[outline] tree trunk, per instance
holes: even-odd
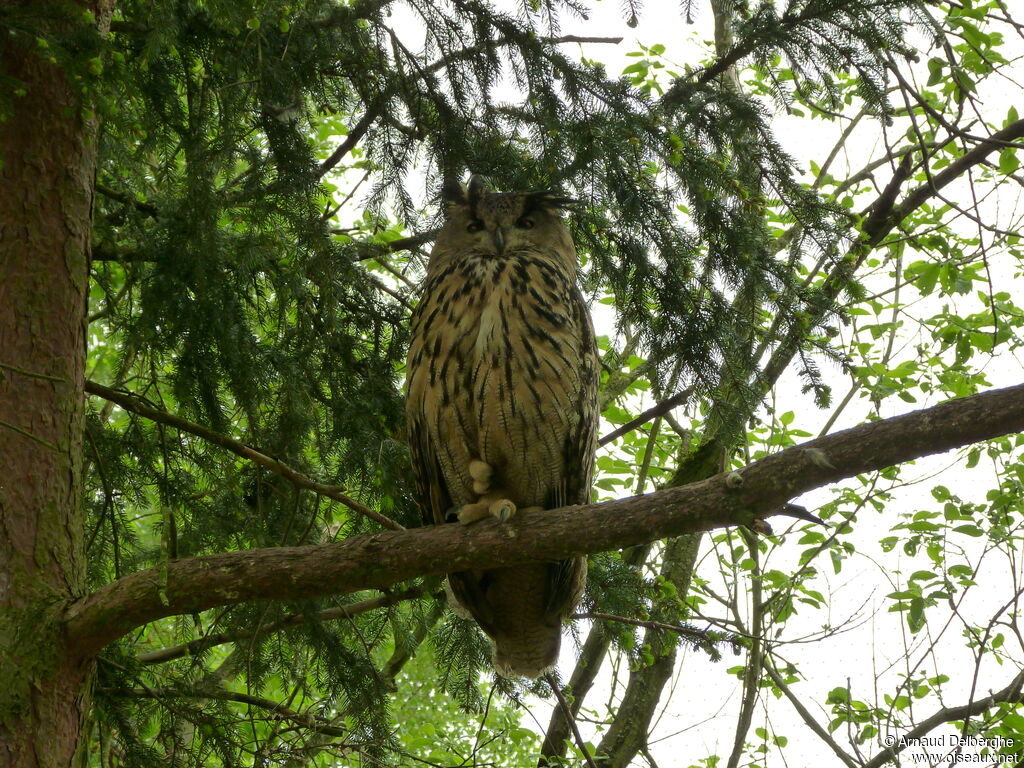
[[[0,410],[0,744],[0,766],[71,766],[78,750],[88,705],[92,661],[80,658],[64,641],[61,617],[66,604],[86,591],[81,486],[85,335],[92,196],[96,155],[95,121],[87,119],[71,79],[30,33],[5,33],[0,73],[21,83],[13,115],[0,124]],[[56,6],[39,14],[57,41],[69,24],[91,22],[72,18],[74,6]],[[97,19],[110,18],[97,3],[89,8]]]

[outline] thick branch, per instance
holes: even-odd
[[[388,531],[356,536],[335,544],[240,551],[181,560],[129,575],[72,604],[65,615],[72,646],[89,655],[138,626],[166,616],[197,612],[252,600],[313,598],[365,589],[380,589],[415,577],[532,562],[545,562],[640,544],[672,536],[740,524],[778,514],[790,498],[841,479],[1024,429],[1024,384],[968,397],[829,435],[763,459],[736,473],[720,474],[706,480],[652,494],[581,507],[567,507],[500,523],[488,520],[471,526],[445,525],[407,531]]]

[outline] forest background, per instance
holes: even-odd
[[[776,765],[833,759],[849,767],[965,757],[991,763],[1024,760],[1020,537],[1024,390],[1020,385],[1020,165],[1021,21],[1004,1],[827,0],[682,2],[663,40],[632,42],[645,9],[596,3],[314,2],[36,2],[0,9],[0,467],[0,763],[19,766],[254,765]],[[416,530],[400,396],[410,314],[439,215],[437,190],[472,170],[502,189],[557,188],[581,201],[570,216],[585,290],[601,322],[603,434],[595,501],[645,495],[517,522],[514,537],[494,523]],[[494,678],[485,637],[445,606],[444,570],[557,558],[591,552],[591,582],[556,682]],[[604,18],[599,34],[584,34],[587,15]],[[955,448],[937,464],[908,461]],[[673,48],[692,21],[695,39]]]

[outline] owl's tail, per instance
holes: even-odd
[[[494,643],[493,663],[496,671],[504,677],[520,676],[534,679],[551,670],[558,660],[562,627],[561,615],[551,611],[549,603],[550,567],[546,564],[529,564],[487,572],[489,582],[486,587],[487,600],[493,611],[494,623],[486,628]]]

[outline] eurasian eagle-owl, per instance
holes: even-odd
[[[592,322],[576,281],[577,257],[571,236],[560,214],[570,201],[549,191],[502,193],[487,192],[476,175],[467,187],[446,187],[447,217],[431,252],[422,298],[413,314],[407,372],[407,423],[418,498],[425,523],[473,522],[491,514],[503,520],[565,506],[588,503],[598,420],[598,358]],[[563,561],[449,574],[450,593],[494,641],[494,667],[503,676],[538,677],[556,664],[563,618],[575,609],[586,582],[586,558],[580,557]]]

